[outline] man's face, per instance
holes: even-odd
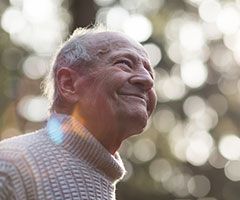
[[[90,70],[86,75],[83,82],[80,82],[78,87],[80,96],[78,104],[78,112],[83,119],[86,126],[91,131],[120,132],[123,139],[135,134],[142,132],[156,104],[156,96],[153,87],[153,74],[152,69],[150,66],[148,57],[142,46],[136,42],[126,38],[125,36],[116,33],[106,32],[104,33],[100,33],[92,38],[90,42],[96,44],[94,49],[91,49],[96,59]]]

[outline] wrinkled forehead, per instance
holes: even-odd
[[[132,52],[139,55],[140,56],[145,58],[149,58],[147,53],[141,44],[127,36],[121,33],[115,32],[103,32],[99,33],[95,33],[89,36],[90,49],[89,50],[95,54],[102,53],[107,53],[120,51],[124,51]]]

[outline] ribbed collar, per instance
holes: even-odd
[[[46,128],[49,138],[57,145],[61,145],[65,149],[70,152],[73,156],[85,161],[87,163],[92,166],[105,175],[114,183],[118,181],[123,177],[125,173],[125,169],[122,161],[117,151],[114,155],[113,155],[108,152],[102,145],[101,143],[97,141],[93,135],[75,119],[72,117],[67,115],[54,113],[49,117]]]

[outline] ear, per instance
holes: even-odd
[[[56,83],[60,94],[63,99],[64,97],[64,100],[70,103],[75,103],[78,101],[79,97],[79,95],[77,89],[77,80],[78,82],[81,78],[80,74],[75,71],[75,70],[65,67],[61,67],[57,72],[56,77]]]

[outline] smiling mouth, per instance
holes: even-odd
[[[145,102],[146,103],[147,102],[145,98],[141,95],[131,94],[119,94],[122,96],[126,96],[136,98],[141,100]]]

